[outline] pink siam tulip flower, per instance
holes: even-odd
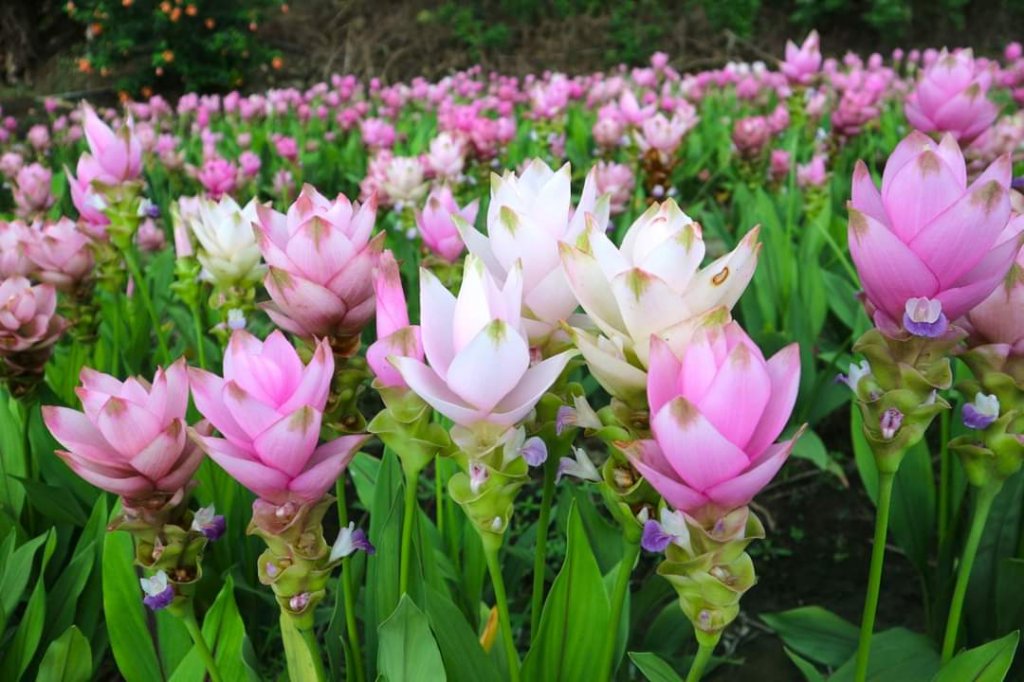
[[[51,140],[48,128],[43,124],[36,124],[30,128],[25,138],[33,148],[40,152],[45,152],[50,145]]]
[[[55,198],[52,193],[52,174],[49,169],[36,162],[21,168],[15,177],[13,192],[13,197],[18,209],[19,215],[27,218],[31,218],[46,212],[55,202]]]
[[[218,157],[213,157],[204,162],[196,177],[213,199],[218,200],[226,194],[230,194],[236,189],[238,180],[238,167],[233,163]]]
[[[93,180],[97,179],[96,173],[97,169],[88,154],[83,154],[79,160],[77,168],[77,178],[69,170],[65,170],[69,185],[72,201],[90,236],[101,240],[106,238],[106,227],[110,222],[104,211],[107,206],[106,202],[93,184]]]
[[[71,290],[91,273],[94,263],[91,247],[91,239],[70,219],[63,217],[56,222],[44,225],[35,237],[26,246],[26,254],[36,267],[36,275],[41,281],[52,284],[61,290]]]
[[[817,31],[811,31],[799,48],[791,41],[787,41],[785,52],[785,60],[780,65],[780,70],[791,83],[805,85],[811,82],[821,67],[822,57],[819,47],[819,36]]]
[[[66,320],[55,314],[57,297],[55,288],[49,284],[33,285],[23,277],[16,276],[5,279],[0,285],[0,355],[9,356],[13,354],[38,351],[49,348],[57,341],[67,325]]]
[[[910,123],[918,130],[925,133],[936,132],[950,133],[961,143],[966,145],[988,129],[998,116],[998,107],[986,97],[993,76],[991,70],[980,67],[975,61],[971,50],[961,50],[951,54],[944,51],[934,63],[924,71],[914,91],[905,99],[905,113]]]
[[[462,172],[464,166],[465,148],[462,142],[447,132],[442,132],[431,141],[427,160],[427,164],[431,171],[439,178],[452,179],[457,178]]]
[[[135,242],[139,249],[144,252],[155,252],[161,250],[166,244],[166,236],[161,228],[159,228],[153,219],[148,217],[141,222],[135,235]]]
[[[789,151],[782,149],[773,149],[770,155],[769,172],[771,178],[778,182],[786,179],[792,167],[791,155]]]
[[[275,324],[292,333],[307,337],[327,337],[358,345],[358,335],[375,311],[372,276],[385,236],[383,232],[371,239],[376,213],[376,202],[372,199],[361,206],[354,205],[342,194],[332,201],[319,194],[312,186],[306,184],[285,215],[263,205],[257,207],[259,241],[260,249],[269,268],[264,284],[274,302],[265,307]]]
[[[47,406],[42,408],[44,421],[53,435],[66,449],[55,452],[80,476],[97,487],[132,500],[141,500],[154,496],[172,496],[188,484],[202,460],[202,451],[188,440],[185,415],[188,404],[188,374],[183,358],[165,370],[158,369],[151,385],[142,379],[130,378],[123,382],[85,367],[81,373],[82,386],[75,390],[83,405],[82,412],[63,407]]]
[[[886,163],[879,194],[864,163],[859,161],[854,172],[848,233],[850,250],[866,295],[868,309],[879,329],[896,334],[901,325],[912,333],[925,336],[940,336],[948,323],[958,319],[987,297],[1005,276],[1020,246],[1017,236],[1005,233],[1010,214],[1010,157],[1000,157],[968,187],[964,158],[954,138],[947,134],[939,145],[920,132],[914,132],[898,144]]]
[[[1003,344],[1009,347],[1009,351],[1015,355],[1024,355],[1024,317],[1021,313],[1024,309],[1024,248],[1017,255],[1015,261],[1006,277],[1000,282],[989,296],[967,313],[961,323],[970,331],[975,344]],[[1016,235],[1024,230],[1024,215],[1018,215],[1011,220],[1006,229],[1006,233]]]
[[[19,220],[15,220],[8,223],[0,220],[0,278],[19,276],[28,276],[34,273],[35,265],[28,255],[28,247],[35,239],[34,230]]]
[[[7,178],[13,178],[23,166],[24,162],[23,157],[18,153],[9,151],[0,155],[0,174]]]
[[[483,262],[495,281],[505,281],[517,263],[521,263],[524,271],[522,292],[523,322],[533,346],[542,347],[561,323],[575,311],[577,303],[567,282],[559,258],[559,242],[573,242],[584,230],[587,215],[591,215],[602,232],[607,224],[609,212],[608,197],[598,198],[593,173],[588,174],[578,206],[572,211],[570,186],[571,172],[568,163],[556,172],[535,158],[519,176],[508,172],[503,178],[492,176],[491,198],[487,218],[487,237],[459,218],[456,222],[469,251]]]
[[[637,136],[637,141],[642,150],[653,149],[668,157],[675,153],[681,144],[685,134],[696,125],[699,119],[696,115],[688,116],[678,113],[673,114],[671,119],[666,118],[663,114],[659,113],[643,121],[641,128],[641,134]]]
[[[381,386],[403,389],[406,385],[397,369],[389,361],[389,357],[408,357],[422,361],[424,356],[420,327],[410,325],[405,297],[398,265],[390,251],[384,251],[379,260],[374,276],[374,286],[376,301],[376,323],[377,341],[367,349],[366,360]]]
[[[635,178],[632,168],[628,165],[611,162],[599,161],[595,167],[594,176],[597,193],[601,195],[607,194],[609,198],[610,214],[615,215],[623,212],[632,198],[635,184]]]
[[[714,518],[749,503],[777,472],[790,454],[797,436],[775,444],[790,416],[797,396],[800,373],[800,360],[798,344],[791,344],[766,361],[759,348],[735,322],[699,331],[678,358],[667,343],[656,337],[651,338],[651,365],[647,389],[653,438],[624,445],[624,449],[639,472],[674,508],[699,518]]]
[[[817,187],[824,185],[827,179],[826,158],[823,154],[815,154],[809,163],[798,165],[796,178],[798,186],[802,188]]]
[[[771,137],[771,131],[767,119],[762,116],[752,116],[737,120],[733,126],[732,139],[735,146],[740,155],[748,158],[753,157],[760,153]]]
[[[458,298],[451,295],[431,272],[422,269],[420,275],[422,343],[429,366],[412,357],[392,357],[392,361],[408,386],[426,402],[458,425],[469,429],[505,431],[522,421],[563,371],[575,351],[566,351],[531,366],[531,354],[521,315],[523,271],[514,265],[501,289],[480,260],[471,254],[466,260],[463,279]]]
[[[644,391],[650,339],[654,333],[677,347],[686,341],[705,316],[721,309],[731,309],[747,286],[755,270],[759,248],[756,228],[747,233],[735,250],[701,269],[705,251],[700,225],[682,212],[673,200],[651,206],[629,229],[618,249],[601,228],[591,223],[575,245],[562,244],[561,255],[569,285],[592,323],[604,334],[598,338],[582,328],[573,329],[574,340],[596,380],[611,394],[633,404]]]
[[[215,462],[243,485],[268,502],[278,505],[291,501],[302,503],[317,502],[329,490],[365,439],[365,435],[345,436],[318,446],[322,417],[329,395],[335,365],[328,340],[318,341],[312,360],[304,366],[296,351],[280,331],[274,331],[264,343],[245,331],[235,331],[224,356],[223,377],[195,368],[190,369],[193,398],[197,408],[221,434],[220,439],[193,432],[192,436]]]
[[[241,153],[238,160],[241,171],[244,176],[248,178],[252,178],[257,176],[262,166],[262,162],[260,158],[256,153],[247,150]]]
[[[92,108],[87,105],[84,108],[84,117],[83,128],[86,140],[90,148],[91,158],[100,171],[94,175],[94,179],[106,184],[115,185],[136,180],[142,173],[142,147],[133,130],[133,124],[130,118],[115,132],[100,119]],[[79,165],[79,172],[83,171]]]
[[[443,185],[431,191],[422,210],[417,212],[415,217],[423,242],[431,251],[450,263],[456,261],[462,253],[465,246],[453,220],[453,216],[457,215],[468,224],[475,224],[480,200],[476,199],[460,209],[451,191],[447,186]]]
[[[381,187],[391,203],[398,204],[409,202],[417,202],[426,194],[428,186],[425,181],[423,165],[417,157],[392,157],[384,169]]]

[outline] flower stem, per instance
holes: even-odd
[[[341,579],[345,616],[346,628],[353,660],[355,682],[365,682],[365,677],[364,663],[357,625],[355,609],[355,595],[352,582],[351,556],[343,561]],[[345,480],[343,476],[336,483],[336,495],[339,518],[339,527],[343,528],[347,526],[348,520],[345,486]]]
[[[613,679],[615,671],[614,662],[615,651],[618,641],[620,621],[632,571],[640,551],[639,539],[632,541],[627,539],[621,560],[618,567],[611,605],[611,618],[602,655],[602,675],[597,679]]]
[[[445,536],[445,528],[444,485],[442,478],[440,454],[434,456],[435,509],[435,521],[439,537],[443,539]]]
[[[313,629],[300,630],[287,613],[282,612],[279,620],[286,658],[288,675],[291,682],[326,682],[327,678],[323,666],[318,643]]]
[[[501,539],[499,535],[496,539],[482,536],[485,556],[493,587],[498,611],[499,622],[508,661],[509,679],[513,682],[519,682],[519,660],[512,631],[506,592],[498,555],[501,544]]]
[[[546,550],[558,463],[557,458],[549,457],[544,466],[544,478],[541,504],[537,526],[537,531],[533,572],[533,581],[531,601],[531,625],[530,636],[532,642],[538,634],[544,599],[546,566]]]
[[[181,616],[185,626],[194,644],[195,649],[202,660],[212,682],[221,682],[222,678],[218,669],[213,655],[206,642],[195,616],[194,609],[191,599],[189,599]]]
[[[878,476],[878,493],[875,530],[867,591],[857,652],[855,682],[864,682],[867,675],[871,641],[879,596],[884,559],[893,485],[895,476],[894,472],[880,472]]]
[[[196,339],[197,360],[201,369],[206,369],[206,363],[204,343],[204,334],[200,308],[198,304],[190,306],[195,329]]]
[[[147,281],[142,272],[135,254],[134,248],[128,248],[124,250],[125,262],[138,288],[148,315],[153,326],[161,356],[161,364],[167,364],[170,360],[170,356],[159,318],[156,312]]]
[[[699,647],[696,655],[692,663],[685,682],[699,682],[718,642],[719,636],[715,636],[708,641],[705,641],[705,637],[698,637]]]
[[[948,445],[950,438],[950,414],[948,410],[939,415],[940,427],[940,470],[938,500],[938,540],[940,547],[945,541],[949,525],[949,507],[951,491],[951,455]]]
[[[944,664],[952,658],[956,644],[963,605],[973,564],[989,513],[1001,486],[995,485],[978,489],[972,521],[959,566],[942,647],[942,663]]]
[[[417,507],[417,489],[420,470],[412,471],[406,470],[403,522],[402,527],[399,582],[400,594],[407,593],[412,550],[412,533]]]

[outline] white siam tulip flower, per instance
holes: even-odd
[[[243,209],[229,196],[225,195],[218,201],[199,199],[198,211],[189,220],[188,224],[199,244],[197,256],[204,270],[204,277],[219,287],[258,283],[262,278],[267,268],[261,263],[261,255],[252,224],[257,220],[256,212],[257,202],[254,198]]]

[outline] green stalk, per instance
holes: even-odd
[[[440,454],[434,456],[435,509],[435,515],[436,525],[439,537],[443,540],[445,537],[444,483],[440,469]]]
[[[949,526],[949,509],[951,490],[951,478],[952,472],[950,451],[948,445],[950,438],[950,411],[944,411],[939,415],[940,427],[940,473],[938,497],[938,539],[940,547],[945,541]]]
[[[895,474],[891,472],[879,472],[878,485],[878,496],[875,529],[867,592],[863,614],[856,661],[855,682],[864,682],[867,675],[871,641],[879,596],[884,559],[893,485]]]
[[[632,572],[640,551],[640,543],[638,538],[636,541],[626,540],[622,559],[619,563],[611,605],[611,618],[602,655],[602,673],[598,679],[613,679],[615,671],[614,662],[615,650],[618,642],[619,628],[622,612]]]
[[[519,682],[520,677],[519,670],[520,664],[512,631],[505,586],[498,555],[501,544],[501,536],[485,537],[481,533],[484,551],[494,591],[500,627],[508,661],[509,676],[511,682]]]
[[[355,595],[352,582],[351,556],[343,559],[341,576],[345,615],[346,628],[355,669],[354,676],[356,682],[365,682],[365,677],[364,663],[357,625],[355,609]],[[336,494],[340,528],[345,528],[348,524],[345,484],[344,478],[339,478],[336,484]]]
[[[202,660],[212,682],[221,682],[222,678],[218,669],[213,655],[206,642],[195,616],[192,600],[188,599],[181,617],[199,655]]]
[[[420,470],[412,471],[406,470],[403,520],[401,542],[400,567],[400,594],[407,593],[412,549],[412,533],[417,507],[417,489]]]
[[[170,356],[159,318],[156,312],[147,281],[144,277],[135,254],[134,248],[128,248],[124,250],[125,262],[143,300],[144,306],[153,326],[161,356],[161,361],[165,366],[170,360]]]
[[[196,338],[197,358],[200,368],[206,370],[206,362],[204,344],[204,336],[203,323],[201,317],[201,312],[198,303],[190,306],[194,325]]]
[[[987,519],[993,503],[1002,485],[991,485],[978,489],[973,518],[958,569],[956,581],[946,627],[942,650],[942,663],[944,664],[952,658],[956,644],[962,610],[972,568]]]
[[[533,581],[531,601],[531,625],[530,635],[532,643],[538,633],[545,593],[546,555],[546,550],[558,463],[558,459],[550,456],[544,464],[544,478],[539,520],[538,519],[533,572]]]
[[[686,682],[699,682],[718,642],[720,636],[714,636],[711,641],[704,641],[704,637],[698,637],[699,647],[686,679]]]
[[[288,677],[291,682],[326,682],[327,678],[313,628],[302,631],[297,628],[292,619],[287,613],[281,612],[279,621],[285,652]]]

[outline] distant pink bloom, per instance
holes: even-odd
[[[260,156],[251,151],[245,151],[240,154],[238,159],[242,174],[248,178],[256,177],[259,173],[262,166]]]
[[[465,151],[463,142],[446,132],[442,132],[431,141],[426,163],[434,174],[441,178],[454,179],[463,172]]]
[[[321,426],[333,376],[334,358],[326,338],[317,343],[311,360],[305,366],[294,348],[280,331],[275,331],[263,342],[245,331],[235,331],[224,356],[223,377],[195,368],[189,369],[193,398],[198,409],[221,434],[219,438],[192,432],[193,439],[230,475],[261,498],[274,504],[316,502],[332,487],[360,446],[366,439],[366,435],[348,435],[318,446]]]
[[[373,149],[389,149],[395,144],[396,134],[392,125],[383,120],[374,118],[369,118],[363,120],[360,124],[360,128],[363,140],[366,145]]]
[[[41,228],[35,237],[26,246],[26,254],[36,267],[36,275],[40,280],[54,285],[60,290],[69,290],[91,273],[94,261],[90,246],[91,240],[72,220],[62,216],[57,222],[47,224]]]
[[[780,65],[780,69],[791,83],[804,85],[809,84],[821,67],[822,57],[819,47],[819,36],[817,31],[811,31],[799,48],[791,41],[787,41],[785,52],[785,60]]]
[[[207,192],[215,201],[226,194],[230,194],[237,188],[238,174],[238,167],[233,163],[219,157],[214,157],[206,160],[197,174],[197,178]]]
[[[0,174],[7,178],[13,178],[22,167],[24,162],[22,157],[19,153],[9,151],[3,153],[0,157]]]
[[[451,191],[445,184],[431,191],[422,210],[416,212],[416,221],[423,242],[431,251],[449,262],[455,262],[464,250],[465,246],[452,218],[455,214],[471,225],[475,223],[479,205],[479,199],[474,200],[462,208],[458,206]]]
[[[752,116],[737,120],[733,126],[732,139],[735,146],[740,155],[748,158],[758,155],[771,138],[771,130],[764,116]]]
[[[635,185],[635,179],[633,171],[628,165],[618,163],[601,161],[596,164],[594,172],[594,180],[598,196],[608,194],[610,211],[613,215],[622,213],[632,198]]]
[[[926,336],[940,335],[948,322],[954,322],[990,295],[1009,270],[1019,246],[1018,236],[1005,233],[1010,214],[1009,188],[1011,177],[1010,156],[1002,156],[968,186],[965,163],[960,147],[950,134],[938,144],[916,130],[899,143],[886,162],[880,194],[863,162],[858,162],[854,170],[848,234],[850,253],[860,275],[870,312],[881,329],[895,331],[902,326]]]
[[[136,233],[135,238],[136,243],[141,251],[146,252],[154,252],[163,248],[166,244],[166,236],[161,228],[156,225],[155,221],[151,218],[146,218],[140,224]]]
[[[140,176],[142,169],[142,146],[133,131],[131,118],[115,132],[100,119],[92,108],[87,105],[84,108],[84,119],[83,128],[92,158],[100,171],[94,175],[94,180],[113,185],[135,180]],[[82,170],[80,164],[79,169],[80,175]]]
[[[0,219],[0,278],[5,278],[17,276],[28,276],[34,272],[35,266],[28,255],[28,247],[36,239],[33,229],[20,220],[5,222]]]
[[[713,518],[747,504],[774,477],[792,450],[796,438],[776,443],[792,412],[799,386],[800,356],[797,344],[788,345],[767,361],[760,350],[735,321],[698,332],[677,358],[668,344],[656,336],[651,338],[651,358],[647,390],[653,438],[624,445],[626,453],[643,477],[676,509],[701,518]]]
[[[991,70],[980,66],[974,59],[971,50],[960,50],[953,53],[943,52],[934,63],[924,71],[914,91],[906,98],[904,109],[909,122],[918,130],[927,133],[936,132],[951,133],[961,144],[967,144],[989,128],[998,115],[998,108],[987,96],[992,77]]]
[[[46,150],[50,144],[50,135],[47,126],[43,124],[36,124],[30,128],[25,138],[35,150],[42,152]]]
[[[44,213],[54,204],[55,200],[52,191],[52,171],[38,163],[33,163],[23,167],[18,171],[14,181],[13,196],[20,216],[28,218],[32,218]]]
[[[67,449],[55,451],[78,475],[93,485],[131,500],[142,500],[156,495],[171,496],[188,484],[202,460],[202,451],[187,439],[185,416],[189,395],[187,370],[183,358],[166,369],[158,369],[152,383],[131,377],[124,382],[86,367],[81,373],[82,386],[75,391],[82,402],[83,412],[63,407],[47,406],[42,407],[44,421],[53,435]]]
[[[772,179],[778,182],[783,180],[788,176],[792,166],[791,156],[789,151],[782,149],[773,149],[770,156],[769,172]]]
[[[805,164],[801,164],[797,166],[797,183],[801,188],[816,187],[824,185],[827,179],[826,162],[826,157],[821,154],[815,154],[809,163]]]

